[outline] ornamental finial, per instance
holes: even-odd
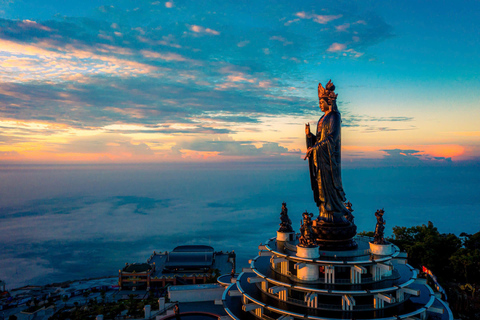
[[[324,89],[321,83],[319,83],[318,88],[318,94],[319,100],[322,99],[324,99],[330,102],[337,99],[338,94],[335,94],[334,89],[335,91],[335,85],[329,80]]]

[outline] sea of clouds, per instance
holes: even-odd
[[[183,164],[90,166],[3,166],[0,171],[0,277],[10,289],[28,284],[45,284],[53,282],[101,276],[115,275],[126,262],[143,262],[155,251],[170,251],[176,246],[186,244],[207,244],[219,251],[236,251],[238,259],[238,268],[247,265],[247,260],[256,256],[259,244],[274,236],[278,227],[282,201],[286,201],[294,228],[299,229],[301,213],[307,210],[316,214],[306,164],[301,160],[297,163],[261,163]],[[480,218],[476,211],[480,204],[480,198],[476,195],[480,172],[477,165],[463,166],[448,164],[438,166],[414,166],[367,168],[344,168],[343,181],[347,197],[353,204],[355,220],[359,231],[373,231],[376,221],[373,213],[380,208],[385,208],[386,229],[390,235],[392,227],[420,225],[431,221],[443,233],[479,232]]]

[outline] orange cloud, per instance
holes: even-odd
[[[333,43],[327,50],[329,52],[335,52],[342,51],[346,49],[346,45],[344,44],[337,43]]]
[[[450,158],[458,157],[464,155],[465,151],[465,147],[458,145],[428,145],[424,146],[418,146],[419,149],[423,150],[422,154],[427,154],[436,157],[445,157],[447,158],[452,157]]]
[[[384,157],[385,153],[379,147],[373,146],[350,146],[344,145],[346,146],[342,146],[342,159],[349,160],[353,160],[357,158],[380,159]]]
[[[215,151],[213,152],[200,151],[186,150],[181,149],[180,152],[182,153],[181,157],[184,159],[197,160],[204,160],[206,159],[218,157],[220,152]]]
[[[192,25],[188,28],[192,31],[196,33],[206,33],[215,35],[219,35],[221,33],[217,31],[212,29],[203,27],[201,26],[196,25]]]
[[[379,147],[377,146],[342,146],[342,151],[345,158],[354,158],[356,157],[377,159],[382,158],[385,156],[384,150],[398,149],[403,150],[419,150],[415,154],[420,156],[420,158],[438,157],[451,158],[458,158],[464,156],[466,153],[466,148],[460,145],[455,145],[451,144],[449,145],[395,145]]]
[[[347,30],[350,26],[350,24],[348,23],[346,23],[335,27],[336,30],[340,32],[346,32]]]
[[[234,75],[231,75],[227,76],[227,80],[233,82],[241,82],[243,81],[253,83],[255,82],[255,79],[248,79],[242,74],[238,74]]]
[[[480,131],[467,131],[465,132],[453,132],[453,134],[458,136],[473,137],[480,137]]]
[[[9,119],[0,120],[0,127],[7,129],[18,129],[41,130],[51,129],[60,130],[64,130],[68,128],[68,126],[64,124],[59,123],[55,123],[43,121],[31,121],[19,120]]]
[[[35,21],[33,21],[26,19],[27,20],[22,20],[22,21],[19,25],[20,27],[25,28],[33,28],[42,30],[47,31],[52,31],[52,29],[46,26],[40,24]]]
[[[0,67],[5,71],[0,74],[0,80],[19,82],[37,80],[69,80],[74,79],[80,75],[101,73],[128,76],[132,76],[139,74],[151,73],[159,69],[150,65],[113,56],[103,55],[95,53],[95,51],[112,54],[132,55],[130,50],[108,45],[103,45],[98,48],[91,47],[77,48],[71,45],[63,47],[56,47],[47,41],[39,42],[35,44],[25,44],[3,39],[0,39]],[[174,59],[179,57],[173,56],[167,56],[167,58]]]

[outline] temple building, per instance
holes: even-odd
[[[225,273],[230,273],[235,267],[235,262],[236,256],[234,252],[216,252],[212,247],[204,245],[188,245],[176,247],[172,252],[154,252],[145,263],[134,263],[130,264],[126,263],[125,267],[119,271],[119,286],[121,290],[152,290],[164,287],[168,284],[174,285],[187,284],[202,284],[215,281],[216,276]]]

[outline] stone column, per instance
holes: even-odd
[[[151,316],[151,305],[145,305],[144,309],[145,315],[145,319],[149,319]]]
[[[281,262],[281,273],[285,275],[288,275],[289,267],[289,261],[287,260]]]
[[[395,298],[389,295],[379,293],[374,295],[374,308],[376,309],[380,309],[384,308],[384,306],[385,302],[390,303],[395,303]]]
[[[360,266],[352,266],[350,269],[350,273],[351,283],[354,284],[360,284],[361,282],[361,274],[365,274],[367,270],[364,267]]]
[[[163,311],[163,310],[165,307],[165,297],[161,297],[161,299],[160,297],[158,301],[159,305],[159,311]]]
[[[285,259],[281,257],[278,257],[272,256],[270,260],[272,268],[275,269],[277,264],[280,263],[280,273],[286,275],[288,275],[288,260]]]
[[[254,311],[255,315],[260,318],[262,318],[263,314],[263,307],[259,305],[253,303],[243,304],[242,309],[245,313],[246,312]]]
[[[248,284],[249,283],[256,283],[260,282],[262,290],[267,291],[268,288],[268,284],[266,280],[262,278],[258,277],[251,277],[247,279]]]
[[[304,300],[307,304],[307,306],[313,308],[317,308],[318,306],[318,297],[317,293],[311,292],[310,292],[306,294]]]
[[[278,294],[279,300],[286,301],[288,296],[288,289],[284,287],[280,286],[276,286],[269,289],[269,292],[273,294]]]
[[[347,311],[351,311],[355,305],[355,302],[354,298],[350,295],[343,295],[342,298],[342,310]]]
[[[325,283],[331,284],[335,283],[335,267],[333,266],[326,266],[324,267],[325,273]]]
[[[297,277],[302,280],[312,280],[310,281],[318,280],[319,276],[319,265],[311,263],[304,262],[306,263],[297,263],[296,265],[297,273]],[[319,257],[319,251],[318,246],[306,247],[297,246],[297,256],[303,258],[309,258],[314,259]]]

